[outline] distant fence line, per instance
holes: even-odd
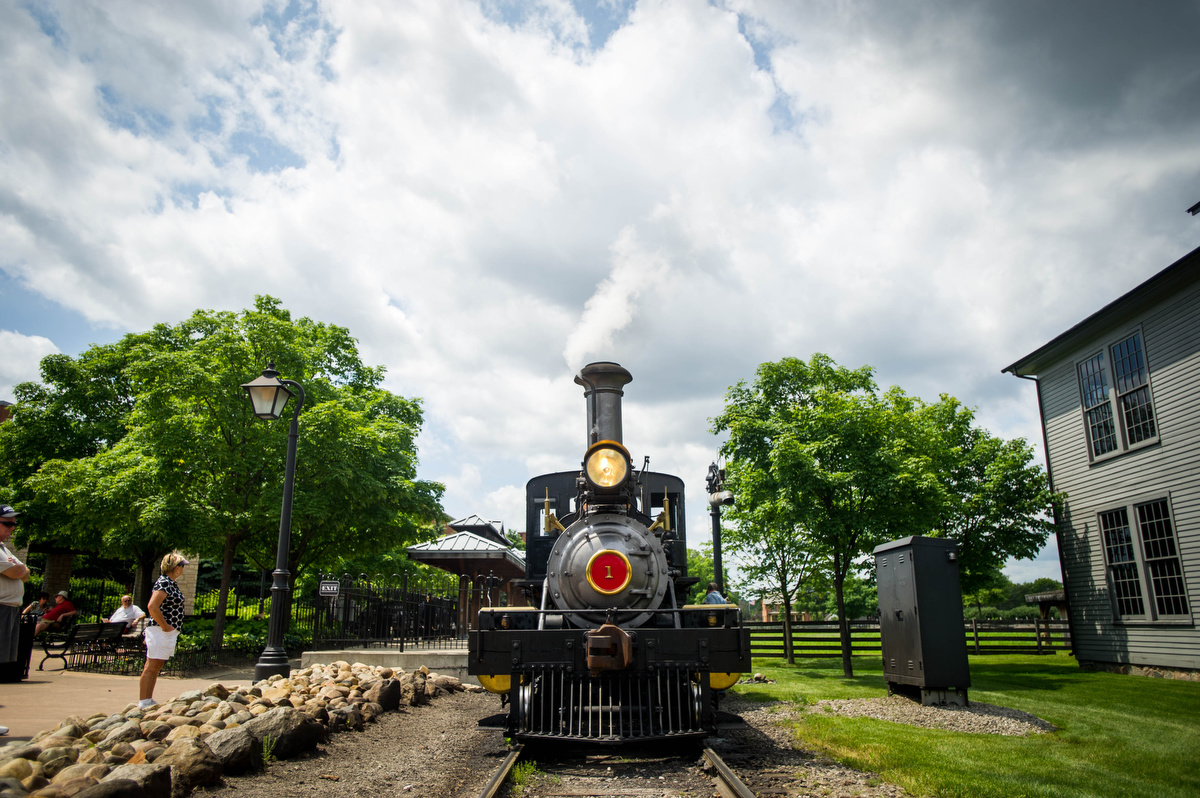
[[[1038,654],[1071,650],[1069,622],[1060,620],[983,620],[971,619],[963,622],[968,654]],[[842,656],[842,648],[837,621],[793,621],[792,626],[792,643],[795,656],[809,658]],[[746,624],[751,632],[751,654],[755,657],[784,657],[783,624],[751,622]],[[850,621],[849,625],[851,636],[851,651],[852,655],[882,654],[879,623],[875,621]]]

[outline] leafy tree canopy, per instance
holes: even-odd
[[[754,383],[739,382],[727,392],[724,412],[713,420],[713,433],[730,433],[722,449],[737,502],[731,515],[738,523],[730,544],[747,554],[762,578],[772,578],[787,603],[798,593],[803,578],[785,569],[779,552],[789,551],[787,562],[796,563],[806,556],[816,558],[832,585],[843,641],[843,669],[851,675],[846,581],[869,564],[869,554],[878,543],[914,535],[948,536],[961,541],[964,578],[968,589],[993,579],[1008,556],[1030,557],[1043,545],[1051,527],[1045,516],[1051,501],[1043,471],[1031,464],[1032,450],[1023,440],[1004,442],[973,426],[973,413],[947,395],[931,406],[895,387],[881,393],[869,367],[850,369],[836,365],[827,355],[816,354],[807,362],[792,357],[758,366]]]
[[[396,396],[379,387],[384,370],[363,364],[347,329],[291,315],[276,299],[263,296],[241,313],[199,310],[180,324],[158,324],[149,332],[128,336],[113,347],[93,347],[72,364],[59,358],[42,366],[55,379],[47,387],[21,386],[13,423],[0,428],[0,446],[20,446],[27,473],[8,472],[7,484],[25,507],[53,507],[53,524],[32,522],[36,535],[68,535],[76,547],[93,546],[133,554],[179,547],[224,559],[223,596],[238,548],[260,564],[273,563],[284,476],[287,420],[265,423],[255,418],[241,385],[256,377],[272,359],[281,375],[301,383],[306,394],[300,421],[290,567],[294,577],[304,569],[349,553],[364,557],[414,539],[422,522],[440,516],[441,485],[417,479],[416,437],[423,419],[419,401]],[[51,423],[48,416],[69,406],[69,423]]]

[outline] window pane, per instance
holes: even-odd
[[[1146,379],[1140,338],[1140,334],[1136,334],[1113,347],[1113,363],[1114,381],[1119,394],[1124,394],[1145,384]]]
[[[1155,436],[1155,424],[1148,386],[1144,386],[1124,396],[1121,399],[1128,439],[1130,445]]]
[[[1147,378],[1147,374],[1140,335],[1136,333],[1113,347],[1113,366],[1114,382],[1121,405],[1128,445],[1154,437],[1156,433],[1154,416]]]
[[[1115,450],[1117,446],[1117,440],[1111,405],[1106,403],[1087,411],[1086,415],[1089,434],[1093,455],[1100,455]]]
[[[1108,403],[1108,391],[1103,366],[1103,352],[1093,358],[1081,364],[1079,369],[1085,409],[1090,409],[1098,405]]]
[[[1144,555],[1149,573],[1157,611],[1160,616],[1173,616],[1188,614],[1186,590],[1168,505],[1165,500],[1161,500],[1136,507]]]
[[[1145,614],[1140,581],[1137,574],[1137,568],[1127,511],[1123,508],[1100,514],[1100,523],[1110,578],[1119,615],[1123,617],[1128,616],[1140,616]]]

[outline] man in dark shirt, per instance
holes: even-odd
[[[35,635],[39,635],[51,628],[61,628],[61,624],[75,616],[78,612],[73,604],[69,599],[67,590],[63,590],[55,595],[56,605],[44,613],[35,628]]]

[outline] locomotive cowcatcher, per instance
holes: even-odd
[[[580,470],[539,475],[527,482],[527,524],[526,577],[521,583],[530,607],[493,607],[480,610],[477,630],[469,632],[468,672],[508,704],[508,734],[519,739],[562,739],[617,743],[637,740],[703,736],[714,730],[717,696],[750,669],[750,639],[736,604],[683,604],[697,579],[687,574],[683,481],[678,477],[646,470],[636,470],[622,439],[621,398],[631,373],[613,362],[586,365],[575,378],[587,401],[587,446]]]

